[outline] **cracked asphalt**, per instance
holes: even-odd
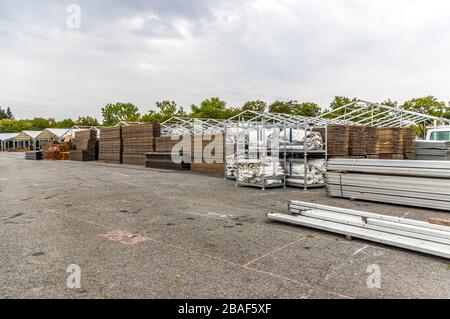
[[[235,187],[232,181],[188,172],[178,172],[92,162],[48,161],[25,161],[22,154],[0,153],[0,298],[450,298],[450,261],[427,255],[355,239],[350,241],[338,235],[300,227],[269,222],[265,215],[269,212],[287,212],[287,200],[295,199],[423,220],[432,217],[449,219],[449,214],[444,212],[342,199],[329,198],[323,189],[307,191],[293,188],[264,190]],[[81,268],[81,288],[69,288],[67,267],[74,264]],[[371,265],[379,265],[382,283],[379,288],[369,288],[367,284]]]

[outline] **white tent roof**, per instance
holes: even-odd
[[[18,136],[20,134],[18,133],[0,133],[0,141],[4,141],[12,139]]]
[[[20,132],[23,133],[34,139],[35,137],[36,139],[36,135],[37,136],[43,131],[24,131]]]

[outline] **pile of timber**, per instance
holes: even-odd
[[[191,170],[211,175],[219,175],[223,176],[225,168],[224,159],[224,146],[223,133],[217,134],[193,134],[191,137]]]
[[[122,126],[115,126],[113,127],[106,127],[100,129],[99,152],[99,160],[108,163],[112,163],[121,164],[123,160],[122,158],[123,154],[122,135]]]
[[[371,241],[442,257],[446,258],[450,258],[450,228],[445,226],[382,214],[377,214],[335,207],[297,201],[289,201],[289,210],[291,214],[270,213],[266,216],[271,220],[296,225],[313,228]]]
[[[161,129],[159,123],[148,123],[144,124],[140,124],[127,126],[122,126],[123,154],[123,164],[136,165],[140,165],[144,166],[146,163],[146,153],[155,151],[155,138],[160,136]]]
[[[75,133],[75,141],[74,139],[75,146],[75,150],[70,150],[70,159],[73,161],[95,161],[96,157],[98,144],[97,139],[97,130],[93,129],[89,129],[85,130],[82,130]]]
[[[416,135],[414,129],[406,128],[381,128],[360,126],[330,125],[328,128],[328,154],[330,158],[347,158],[392,159],[415,159],[415,141]]]
[[[156,138],[155,152],[168,153],[172,152],[174,146],[180,142],[182,138],[182,136],[176,135],[173,136],[169,136],[159,137]]]
[[[400,134],[400,128],[377,128],[377,145],[378,155],[380,159],[403,159],[402,147],[401,143]]]
[[[177,159],[174,161],[172,152],[150,152],[146,154],[146,167],[151,168],[169,169],[174,170],[190,170],[190,162],[189,164],[190,159],[189,157],[185,158],[180,154],[179,160],[181,160],[179,163]]]
[[[30,160],[41,160],[43,159],[43,155],[42,151],[30,151],[25,153],[25,159]]]
[[[367,139],[366,150],[367,158],[378,158],[378,146],[377,148],[378,142],[378,129],[375,127],[367,127],[366,129]]]
[[[349,157],[349,126],[341,125],[329,125],[327,129],[328,134],[327,139],[327,145],[328,153],[329,157]]]
[[[74,149],[75,148],[72,142],[68,142],[66,143],[49,143],[43,144],[42,150],[43,156],[43,158],[47,160],[69,160],[70,158],[70,151]]]
[[[358,156],[364,157],[368,154],[367,153],[366,147],[368,142],[367,135],[367,128],[364,126],[350,126],[348,131],[349,137],[349,155],[353,157]]]
[[[450,141],[416,141],[415,155],[417,160],[450,160]]]
[[[400,135],[401,147],[404,160],[405,159],[412,160],[416,159],[416,133],[414,129],[410,128],[401,128],[400,131]]]
[[[450,162],[440,161],[381,160],[367,159],[332,159],[328,161],[326,177],[328,185],[328,192],[330,196],[373,201],[426,208],[445,210],[450,211]]]

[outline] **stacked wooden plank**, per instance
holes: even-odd
[[[366,127],[367,140],[366,149],[367,158],[378,158],[378,131],[376,127]]]
[[[404,159],[413,160],[416,158],[416,133],[414,129],[412,128],[401,128],[400,131],[400,137],[401,149],[403,156]]]
[[[341,125],[329,125],[327,129],[328,135],[327,142],[328,140],[328,157],[349,157],[349,126]]]
[[[178,163],[178,159],[174,161],[172,157],[172,152],[150,152],[146,154],[146,167],[151,168],[169,169],[174,170],[190,170],[190,164],[189,162],[190,158],[184,159],[184,161],[181,155],[180,159],[182,161]]]
[[[154,140],[156,141],[155,150],[157,152],[166,153],[170,153],[176,144],[177,144],[181,141],[182,137],[182,136],[177,135],[175,136],[170,136],[158,137]]]
[[[450,141],[416,141],[416,159],[421,160],[450,160]]]
[[[378,154],[380,159],[403,159],[402,146],[400,140],[400,128],[378,128],[377,138],[377,142]]]
[[[74,161],[95,161],[96,159],[97,130],[93,129],[88,129],[86,130],[78,131],[75,135],[75,150],[70,150],[70,159]]]
[[[328,184],[328,191],[330,196],[358,199],[437,209],[450,210],[450,162],[440,161],[381,160],[361,159],[356,160],[346,159],[332,159],[328,161],[326,177]]]
[[[367,135],[367,128],[364,126],[350,126],[349,129],[349,154],[351,157],[356,156],[360,156],[365,157],[367,154],[367,147],[366,147],[368,142]]]
[[[132,125],[122,127],[123,151],[123,164],[138,165],[144,166],[146,161],[146,153],[155,151],[155,138],[160,136],[161,127],[159,123],[148,123],[144,124]]]
[[[115,126],[113,127],[106,127],[100,129],[99,154],[99,160],[104,162],[111,163],[121,164],[123,160],[122,130],[122,126]]]
[[[224,157],[224,148],[223,133],[218,134],[193,134],[191,137],[191,170],[212,175],[223,175],[225,170]]]

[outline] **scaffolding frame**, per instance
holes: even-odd
[[[325,121],[325,124],[359,125],[381,127],[397,127],[401,128],[416,125],[424,124],[428,127],[434,127],[446,125],[450,125],[450,120],[443,118],[404,109],[400,107],[394,107],[363,100],[358,100],[332,110],[315,118],[316,121]]]
[[[219,119],[200,118],[196,118],[182,117],[175,116],[161,123],[161,136],[165,137],[175,135],[183,135],[201,133],[215,134],[220,133],[224,131],[224,124],[225,120]]]

